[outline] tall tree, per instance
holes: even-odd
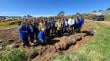
[[[28,18],[33,17],[31,15],[27,15]]]
[[[110,8],[105,9],[108,10],[110,10]]]
[[[100,10],[97,12],[102,12],[104,10]]]
[[[98,12],[95,10],[93,11],[91,12]]]
[[[64,16],[64,11],[60,11],[57,16]]]

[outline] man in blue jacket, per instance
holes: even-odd
[[[30,45],[28,39],[28,33],[27,24],[24,22],[22,22],[18,30],[20,39],[23,43],[23,46],[26,47],[30,47]]]
[[[80,27],[82,27],[84,23],[84,18],[80,15],[79,20],[80,18],[81,25],[80,23]]]
[[[81,29],[84,23],[84,19],[81,15],[77,15],[77,17],[75,21],[75,30],[76,32],[80,32]]]

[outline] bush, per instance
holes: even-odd
[[[16,20],[12,20],[12,21],[0,22],[0,26],[6,26],[16,24],[18,24],[22,21]]]
[[[9,51],[4,51],[4,52],[0,54],[0,61],[24,61],[25,59],[25,54],[23,49],[19,48],[15,49],[13,49]]]

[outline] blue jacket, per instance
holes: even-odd
[[[24,41],[26,39],[28,39],[28,31],[26,26],[20,26],[18,30],[20,39]]]
[[[44,31],[40,31],[38,34],[38,39],[41,43],[42,41],[39,40],[43,40],[43,43],[46,37]]]
[[[75,21],[75,27],[80,27],[80,20],[77,18]]]
[[[80,18],[81,26],[84,24],[84,18],[82,17]]]
[[[61,23],[62,26],[65,26],[65,20],[62,20]]]

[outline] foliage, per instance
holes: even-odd
[[[17,20],[13,20],[11,21],[0,22],[0,26],[6,26],[10,25],[17,24],[22,21]]]
[[[110,10],[110,8],[105,9],[108,10]]]
[[[106,21],[110,21],[110,15],[104,15]]]
[[[60,11],[57,16],[64,16],[64,11]]]
[[[20,48],[16,49],[13,49],[9,51],[5,51],[1,53],[0,57],[0,61],[24,61],[25,59],[25,57],[24,50]]]

